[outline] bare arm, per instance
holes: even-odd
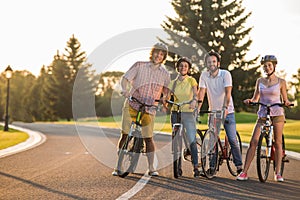
[[[258,102],[258,101],[260,97],[259,91],[259,87],[260,79],[257,79],[254,93],[252,98],[250,99],[245,99],[243,102],[247,104],[249,104],[251,102]]]
[[[199,88],[198,97],[199,104],[198,105],[198,110],[199,112],[202,106],[204,97],[206,93],[206,88]]]
[[[197,85],[192,87],[193,96],[193,100],[190,105],[190,107],[189,105],[190,109],[195,109],[196,107],[196,106],[198,99],[198,94]]]
[[[282,99],[286,106],[288,106],[292,103],[288,100],[287,91],[286,81],[282,79],[280,79],[280,86],[281,86],[280,88]]]
[[[223,106],[224,107],[228,108],[228,106],[230,102],[231,96],[232,86],[227,86],[229,87],[225,87],[225,94]]]

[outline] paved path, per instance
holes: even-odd
[[[127,178],[111,177],[112,168],[103,163],[91,153],[90,147],[84,146],[77,133],[78,129],[71,125],[39,124],[27,124],[19,123],[18,126],[36,131],[44,134],[48,139],[37,147],[12,155],[0,158],[0,199],[117,199],[132,189],[143,176],[143,174],[130,174]],[[300,177],[299,171],[300,161],[290,158],[291,162],[286,165],[284,177],[287,180],[283,183],[273,182],[271,174],[267,183],[260,183],[257,178],[254,161],[249,173],[250,180],[245,182],[236,181],[229,173],[225,164],[221,166],[216,178],[209,180],[202,178],[197,179],[193,178],[190,163],[184,162],[183,170],[184,176],[179,179],[174,179],[172,175],[172,166],[170,165],[159,170],[161,177],[153,177],[149,179],[143,189],[135,194],[131,199],[299,199],[300,195]],[[109,129],[103,129],[111,144],[116,144],[118,139],[119,134],[117,130]],[[99,139],[98,129],[94,127],[82,127],[81,130],[92,138],[92,141]],[[169,137],[158,135],[155,138],[158,150],[169,141]],[[112,156],[115,152],[107,152],[108,156]],[[99,147],[104,153],[106,149]]]

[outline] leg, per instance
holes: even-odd
[[[154,159],[155,145],[153,139],[154,138],[144,138],[144,139],[146,146],[147,157],[148,161],[149,171],[153,172],[154,170],[155,172],[155,169],[153,165],[154,161]]]
[[[247,172],[254,157],[260,134],[260,128],[261,124],[259,123],[257,123],[253,131],[252,137],[250,143],[250,145],[248,149],[246,154],[246,158],[245,160],[243,172],[246,173],[248,173]]]
[[[124,104],[122,111],[122,126],[121,135],[118,144],[118,149],[120,149],[123,145],[126,139],[127,135],[130,130],[131,123],[133,119],[132,120],[132,116],[136,116],[136,111],[130,107],[127,101],[125,101]]]
[[[240,152],[240,147],[237,140],[236,135],[236,125],[234,113],[231,113],[227,115],[225,124],[224,125],[224,126],[228,140],[230,144],[233,157],[233,160],[236,167],[242,168],[242,156]]]
[[[275,149],[275,161],[276,165],[275,169],[276,169],[275,173],[278,174],[280,174],[281,165],[282,157],[282,136],[283,132],[284,122],[276,122],[278,123],[273,123],[274,130],[274,134],[275,144],[274,143]]]
[[[117,147],[117,154],[119,157],[119,152],[120,150],[123,146],[126,140],[127,136],[128,132],[129,133],[132,120],[132,116],[136,116],[136,111],[132,109],[129,105],[127,101],[125,101],[124,104],[122,111],[122,127],[120,139],[119,139]],[[116,166],[116,167],[112,173],[112,175],[117,176],[118,174],[118,166]]]
[[[193,114],[194,113],[182,113],[182,122],[184,127],[186,131],[185,132],[186,139],[188,144],[188,148],[190,149],[192,157],[192,162],[194,169],[198,169],[198,151],[196,141],[196,127],[195,120]]]
[[[144,139],[146,147],[146,151],[147,155],[149,172],[154,172],[156,171],[156,167],[154,167],[154,160],[155,148],[155,144],[153,139],[153,135],[155,116],[153,115],[151,115],[147,113],[144,113],[141,120],[142,126],[142,135]],[[154,175],[158,175],[158,173],[156,174],[151,174]]]

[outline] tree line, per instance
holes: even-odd
[[[252,41],[249,35],[252,28],[246,27],[245,23],[251,13],[245,13],[245,9],[242,5],[242,0],[237,1],[219,0],[199,0],[195,1],[185,0],[172,0],[171,3],[178,16],[173,18],[169,17],[162,24],[163,29],[171,36],[166,40],[158,39],[169,46],[170,52],[166,65],[173,79],[175,75],[174,64],[180,56],[186,56],[192,59],[193,67],[191,74],[198,81],[202,71],[206,70],[203,60],[206,51],[213,49],[222,55],[221,67],[230,71],[233,79],[233,97],[237,111],[250,111],[254,112],[256,108],[246,107],[241,100],[251,97],[253,93],[256,79],[261,76],[259,61],[260,55],[248,60],[245,57],[250,48]],[[90,92],[95,95],[95,110],[97,116],[110,116],[120,114],[123,100],[117,91],[118,84],[123,72],[103,72],[99,75],[92,69],[92,65],[88,63],[85,51],[81,50],[81,45],[78,39],[73,35],[68,41],[64,52],[58,52],[54,55],[52,63],[48,66],[42,66],[39,77],[35,77],[28,71],[14,71],[10,86],[10,98],[9,111],[11,121],[26,121],[24,122],[67,120],[73,119],[72,110],[72,95],[74,82],[79,71],[82,73],[82,91]],[[0,116],[5,116],[6,94],[6,79],[3,72],[0,77]],[[300,79],[300,68],[298,74],[293,76],[293,80],[289,84],[291,89],[293,88],[294,94],[291,94],[290,99],[300,103],[299,89]],[[288,117],[299,119],[300,108],[297,106],[287,112]],[[83,107],[85,102],[80,102]],[[282,72],[278,75],[284,76]]]

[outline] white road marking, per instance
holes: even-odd
[[[115,200],[126,200],[132,197],[141,190],[143,189],[143,188],[151,178],[152,177],[148,175],[148,170],[141,178],[132,188],[122,195]]]
[[[143,189],[151,178],[152,177],[148,175],[149,171],[148,169],[146,172],[141,178],[132,188],[122,195],[115,200],[125,200],[129,199],[139,192],[139,191]],[[158,164],[158,160],[156,154],[154,154],[154,162],[153,164],[155,169],[157,169]]]

